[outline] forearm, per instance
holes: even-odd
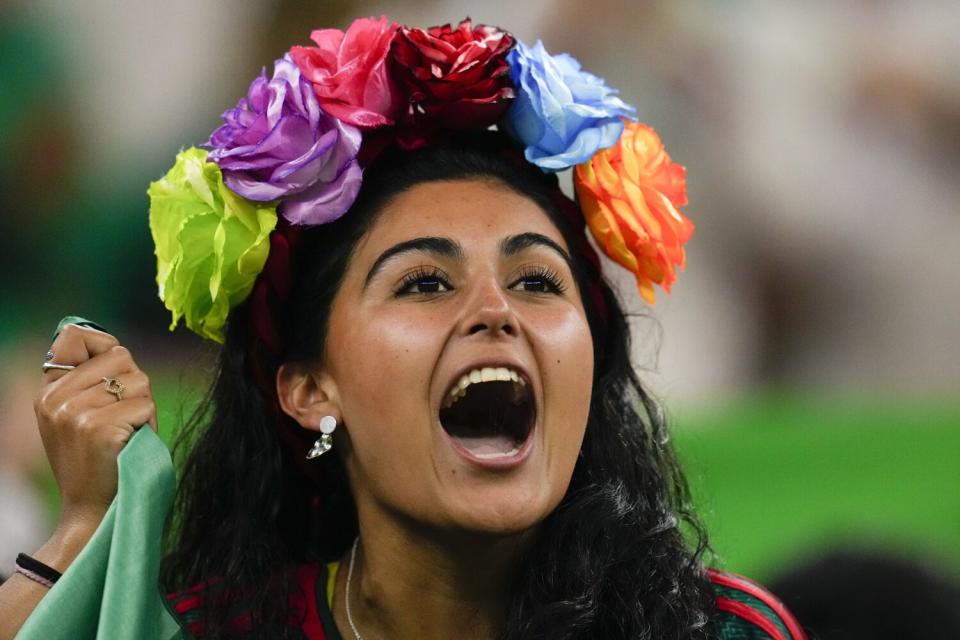
[[[49,589],[35,581],[19,573],[14,573],[0,588],[0,640],[12,640],[26,620]],[[49,540],[31,556],[62,573],[67,569],[89,540],[101,520],[93,515],[75,519],[58,527]]]

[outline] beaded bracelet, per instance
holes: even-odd
[[[16,560],[16,572],[21,574],[30,579],[49,588],[53,586],[62,575],[59,571],[23,553],[19,553]]]

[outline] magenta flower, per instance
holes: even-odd
[[[225,184],[234,192],[247,199],[261,202],[282,199],[277,211],[292,224],[312,225],[330,222],[345,213],[353,203],[360,188],[362,172],[356,158],[361,142],[361,134],[358,129],[326,114],[320,107],[311,84],[301,77],[300,71],[287,55],[275,62],[273,77],[268,81],[265,70],[250,85],[247,96],[239,101],[236,107],[223,113],[224,124],[215,131],[205,145],[210,148],[209,160],[217,163],[223,174]]]

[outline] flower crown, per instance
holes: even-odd
[[[248,297],[271,252],[271,233],[280,225],[311,226],[332,222],[349,210],[361,187],[363,169],[386,139],[408,150],[426,146],[450,133],[496,127],[522,143],[526,160],[551,173],[575,166],[574,185],[584,219],[601,250],[635,275],[642,298],[653,304],[655,283],[668,292],[685,262],[684,244],[693,234],[693,224],[678,211],[686,203],[685,168],[671,161],[654,129],[634,120],[635,109],[618,98],[617,92],[567,54],[550,55],[539,41],[531,48],[501,29],[469,21],[421,30],[381,19],[357,19],[344,31],[323,28],[310,34],[315,46],[296,46],[274,63],[272,76],[262,72],[204,145],[181,151],[166,176],[149,185],[150,226],[157,251],[159,296],[172,314],[171,331],[182,317],[190,330],[221,343],[228,312]]]

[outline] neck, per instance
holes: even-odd
[[[506,612],[515,571],[529,536],[525,534],[513,536],[487,536],[476,534],[451,534],[380,526],[362,528],[351,583],[350,602],[352,619],[364,640],[404,638],[454,638],[488,640],[497,636]],[[349,550],[341,563],[334,602],[334,617],[345,638],[354,638],[346,613],[346,581],[350,558]]]

